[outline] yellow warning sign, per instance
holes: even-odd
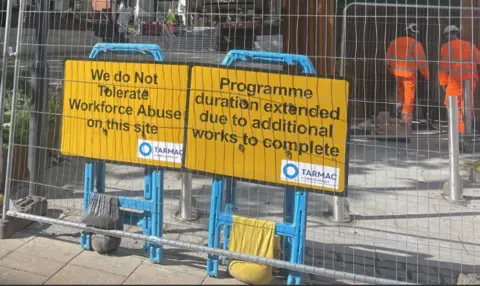
[[[194,66],[191,75],[188,120],[188,128],[186,138],[188,147],[185,156],[184,168],[208,173],[252,180],[285,186],[296,186],[309,190],[323,190],[338,193],[344,192],[346,180],[346,167],[348,99],[349,84],[346,80],[331,79],[231,69]]]
[[[189,65],[183,65],[152,63],[133,63],[75,60],[66,60],[65,65],[65,72],[61,152],[68,155],[118,162],[167,167],[180,168],[183,154],[183,146]]]

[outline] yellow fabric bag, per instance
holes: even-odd
[[[275,223],[270,221],[249,218],[233,215],[233,221],[229,247],[230,251],[242,253],[269,258],[274,258],[275,238]],[[256,285],[265,285],[270,284],[273,278],[271,266],[236,260],[231,260],[228,267],[230,275],[239,280],[245,283]]]

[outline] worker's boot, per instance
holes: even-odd
[[[402,114],[403,104],[397,103],[395,109],[395,118],[401,119],[402,118]]]

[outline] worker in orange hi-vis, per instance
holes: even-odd
[[[474,44],[460,39],[460,31],[456,26],[450,25],[445,28],[443,33],[446,43],[442,45],[440,58],[439,77],[440,85],[446,94],[444,103],[448,108],[448,96],[457,96],[458,110],[458,125],[459,133],[465,133],[464,110],[464,103],[463,92],[465,80],[470,80],[471,85],[472,105],[473,103],[473,93],[476,87],[478,80],[477,64],[480,64],[480,52]],[[472,110],[467,111],[472,113]]]
[[[430,75],[426,56],[422,44],[416,40],[419,33],[417,29],[417,25],[412,23],[407,26],[406,31],[406,35],[393,40],[389,45],[386,56],[386,61],[387,69],[396,77],[397,93],[397,112],[402,107],[402,119],[410,123],[413,121],[413,112],[416,95],[417,73],[418,69],[426,80],[430,80]]]

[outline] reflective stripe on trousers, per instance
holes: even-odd
[[[413,112],[415,100],[416,82],[416,78],[397,77],[397,102],[403,105],[402,112],[402,120],[413,121]]]

